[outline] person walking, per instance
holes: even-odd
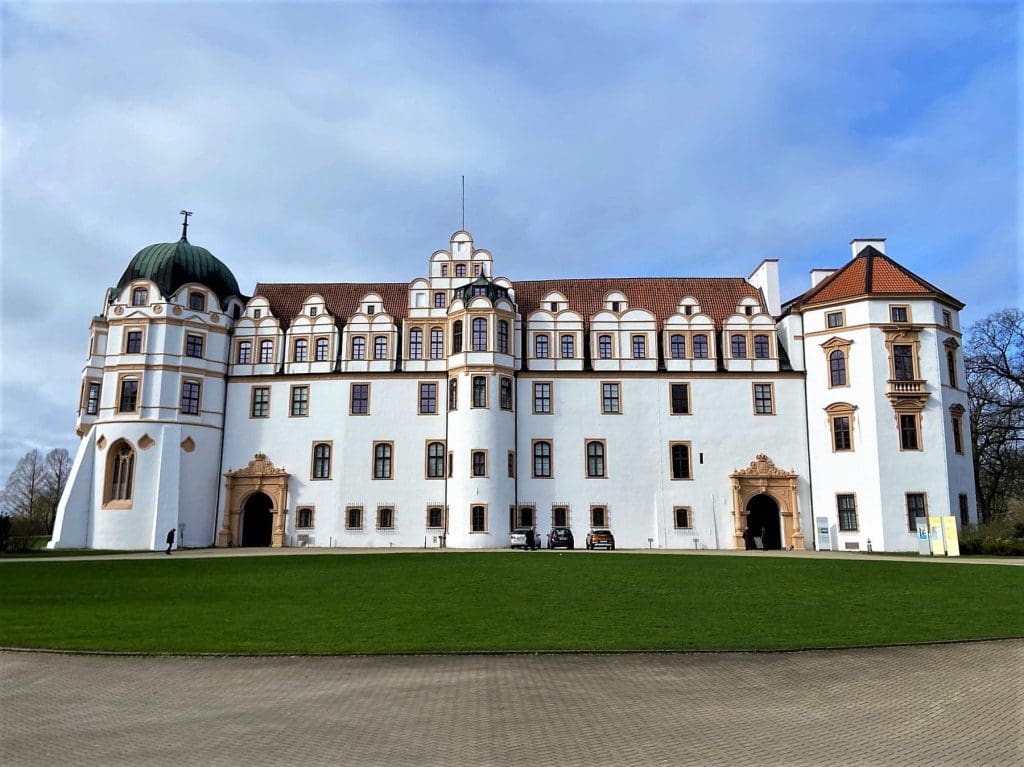
[[[165,552],[168,555],[170,555],[175,539],[175,530],[173,527],[167,534],[166,538],[167,548]]]

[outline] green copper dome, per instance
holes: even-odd
[[[192,244],[183,236],[178,242],[153,244],[140,250],[134,257],[119,280],[118,291],[137,279],[148,279],[156,284],[165,298],[169,298],[183,285],[193,282],[199,283],[214,291],[224,306],[227,298],[240,295],[237,281],[229,269],[206,249]]]

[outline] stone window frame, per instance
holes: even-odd
[[[237,340],[235,351],[235,358],[236,364],[243,365],[248,365],[253,364],[253,338],[242,338]],[[247,359],[243,360],[242,357],[243,345],[247,353]]]
[[[958,403],[949,408],[950,414],[954,448],[954,452],[959,455],[966,455],[963,425],[963,417],[966,412],[965,408]]]
[[[469,476],[474,479],[489,478],[489,451],[486,449],[472,449],[470,452],[470,468]],[[482,473],[477,473],[477,457],[482,455]]]
[[[309,384],[295,384],[290,386],[289,399],[289,417],[308,417],[310,409],[310,388]],[[305,390],[305,400],[296,400],[296,393],[300,390]],[[304,405],[305,412],[296,412],[296,404]]]
[[[203,382],[201,378],[193,377],[183,377],[181,384],[179,404],[179,412],[181,415],[194,416],[201,416],[203,412],[202,408]],[[190,384],[197,386],[196,393],[194,398],[189,398],[190,400],[194,399],[195,407],[194,411],[186,410],[185,405],[186,401],[185,392],[185,387]]]
[[[329,336],[316,336],[314,339],[314,351],[313,362],[329,362],[331,352],[330,348],[331,344]],[[321,354],[321,347],[323,350],[323,354]]]
[[[774,386],[774,382],[766,381],[755,381],[751,383],[752,389],[752,402],[753,412],[755,416],[772,416],[777,415],[776,402]],[[765,386],[769,387],[769,396],[770,410],[765,412],[758,412],[758,386]]]
[[[959,390],[959,385],[960,377],[959,373],[960,369],[957,356],[957,350],[960,345],[954,338],[947,338],[943,344],[945,355],[947,385],[951,388]]]
[[[839,532],[859,532],[859,514],[855,492],[837,492],[835,495],[835,504],[837,519],[837,524]],[[852,511],[853,517],[853,527],[844,526],[843,513]],[[841,507],[840,502],[844,498],[851,498],[853,503],[852,509],[845,509]]]
[[[274,364],[276,355],[276,346],[275,339],[267,338],[259,338],[258,361],[256,364],[266,365],[264,364]],[[264,354],[264,351],[269,349],[269,354]],[[269,357],[269,360],[264,360],[265,357]]]
[[[101,404],[102,390],[102,378],[88,378],[84,381],[83,394],[83,403],[82,407],[84,415],[89,416],[98,415]],[[95,386],[95,397],[93,397],[93,389]]]
[[[255,385],[250,387],[250,400],[249,419],[262,418],[269,418],[271,411],[271,386]],[[257,391],[261,391],[266,393],[266,401],[257,403]],[[264,412],[258,414],[256,408],[258,404],[265,406]]]
[[[447,474],[448,451],[444,440],[434,438],[425,440],[424,453],[424,478],[428,480],[444,480]],[[437,461],[437,456],[431,456],[431,447],[436,445],[441,445],[440,467],[441,469],[440,473],[435,474],[431,473],[431,460]]]
[[[888,312],[889,322],[893,324],[909,324],[912,320],[910,304],[888,304]],[[897,319],[896,315],[899,310],[903,310],[903,319]]]
[[[425,508],[425,530],[443,530],[447,528],[447,511],[445,505],[434,503],[430,503]],[[440,523],[435,525],[431,523],[431,512],[435,509],[440,512]]]
[[[439,393],[438,381],[435,380],[417,381],[417,390],[418,398],[417,415],[437,415],[439,411]],[[424,387],[433,387],[433,397],[424,396]],[[425,404],[429,404],[432,400],[433,405],[432,409],[425,409]]]
[[[648,354],[647,333],[632,333],[630,339],[631,359],[636,360],[645,360],[650,358]],[[640,354],[637,353],[639,350]]]
[[[552,359],[550,352],[551,350],[551,340],[550,333],[546,332],[532,332],[532,339],[531,350],[533,359]],[[545,353],[541,356],[540,352],[540,341],[543,340]]]
[[[407,357],[411,360],[420,360],[424,359],[424,329],[420,324],[409,327],[407,349]]]
[[[470,378],[471,399],[470,404],[470,409],[487,409],[489,406],[489,375],[473,374]],[[483,381],[483,404],[478,404],[477,394],[478,392],[476,383],[479,379]]]
[[[304,504],[296,508],[295,521],[295,530],[306,530],[315,528],[315,506]],[[303,512],[309,512],[309,520],[307,524],[302,523]]]
[[[608,466],[608,459],[607,440],[603,438],[584,437],[584,479],[607,479],[609,475]],[[592,444],[601,446],[600,454],[599,458],[601,463],[601,474],[591,474],[590,470],[591,462],[590,448]]]
[[[554,449],[553,445],[554,441],[552,438],[536,438],[531,440],[531,479],[552,479],[554,476]],[[544,442],[548,447],[548,455],[546,456],[548,469],[548,474],[538,474],[536,470],[538,457],[537,452],[537,445]],[[539,456],[543,460],[545,456]]]
[[[897,435],[899,443],[900,452],[920,452],[924,450],[923,439],[923,428],[921,411],[900,410],[895,412],[897,428]],[[914,419],[916,447],[904,447],[904,436],[903,417]]]
[[[373,356],[371,361],[386,361],[390,359],[389,354],[389,340],[387,335],[378,334],[373,336]]]
[[[364,525],[364,507],[360,505],[350,505],[345,505],[345,517],[344,522],[346,530],[362,530]],[[358,525],[354,525],[350,524],[352,520],[351,515],[352,511],[356,511],[358,515]]]
[[[135,325],[124,326],[122,331],[123,337],[122,354],[127,355],[133,355],[138,354],[142,355],[146,354],[146,330],[145,326]],[[137,351],[131,351],[129,348],[132,335],[138,333],[139,347]]]
[[[531,411],[533,415],[552,415],[555,413],[554,400],[554,380],[535,380],[531,382]],[[537,396],[537,388],[540,384],[548,386],[548,394],[547,399],[548,405],[548,409],[539,411],[537,408],[538,397]]]
[[[376,440],[372,442],[371,461],[371,479],[375,481],[392,481],[395,477],[395,444],[393,440]],[[378,460],[387,461],[387,476],[378,476]],[[389,449],[386,457],[382,456],[378,459],[378,447],[388,447]]]
[[[514,383],[512,378],[508,376],[501,376],[499,379],[499,409],[511,412],[514,411]],[[507,391],[508,397],[505,397]]]
[[[354,416],[369,416],[371,413],[371,399],[372,389],[371,382],[351,382],[349,390],[349,415]],[[354,409],[356,401],[355,394],[355,386],[366,386],[366,396],[365,400],[366,406],[364,412],[356,412]]]
[[[844,402],[835,402],[824,408],[827,415],[832,453],[840,453],[855,452],[855,414],[857,406]],[[836,422],[837,418],[848,418],[849,448],[837,448],[836,437]]]
[[[680,505],[682,506],[673,506],[673,525],[675,530],[691,530],[694,528],[693,521],[693,510],[691,506]],[[679,524],[679,513],[684,511],[685,517],[685,524]]]
[[[149,305],[149,287],[137,285],[132,287],[130,302],[131,307],[143,307]],[[141,292],[141,300],[139,300],[139,295]]]
[[[668,392],[668,412],[670,416],[687,416],[692,415],[693,411],[692,402],[692,386],[690,381],[669,381]],[[674,387],[681,386],[685,388],[686,410],[677,413],[674,408]]]
[[[601,415],[623,415],[622,390],[622,382],[617,380],[599,380],[600,410]],[[605,391],[605,387],[615,387],[614,401],[616,406],[616,410],[609,410],[606,406],[610,399]]]
[[[910,499],[911,496],[919,496],[922,498],[923,512],[923,516],[926,520],[929,515],[928,493],[924,491],[908,491],[904,493],[905,499],[905,519],[907,526],[908,532],[917,532],[916,523],[916,516],[911,518]]]
[[[309,337],[302,336],[293,339],[291,350],[293,363],[309,363]],[[301,359],[300,356],[300,343],[302,346]]]
[[[364,334],[355,334],[350,337],[349,344],[348,357],[349,361],[367,361],[367,336]],[[359,347],[360,349],[359,356],[356,355],[357,341],[360,342]]]
[[[575,335],[572,333],[561,333],[559,337],[560,344],[559,349],[560,355],[559,359],[576,359],[576,353]],[[569,353],[566,354],[567,349]]]
[[[204,353],[206,349],[206,333],[186,332],[184,342],[183,356],[192,359],[204,359]],[[194,339],[198,339],[198,355],[191,352],[197,349]]]
[[[555,503],[551,505],[551,528],[560,527],[569,528],[571,525],[571,504]],[[565,512],[565,521],[561,523],[557,522],[556,511],[562,508]]]
[[[694,481],[692,441],[687,440],[673,440],[669,442],[669,479],[672,481]],[[687,476],[675,476],[675,448],[679,446],[686,447],[686,472]]]
[[[836,310],[828,311],[825,314],[825,329],[830,330],[847,326],[846,325],[846,318],[845,309],[840,309]],[[834,324],[832,322],[832,317],[837,317],[838,321]]]
[[[589,507],[589,525],[590,529],[610,529],[610,512],[608,504],[591,504]],[[599,509],[602,511],[603,518],[600,524],[595,524],[594,512]]]
[[[474,535],[474,534],[489,534],[489,504],[483,503],[470,503],[469,534]],[[476,509],[482,509],[483,516],[482,519],[482,529],[476,529]]]
[[[333,444],[333,440],[314,440],[311,445],[310,481],[327,481],[333,479],[333,461],[334,455]],[[327,470],[325,476],[319,476],[317,471],[318,461],[323,461],[326,460]],[[327,447],[327,452],[326,457],[317,457],[317,450],[322,447]]]
[[[376,515],[376,529],[380,531],[385,530],[395,530],[397,521],[397,513],[395,505],[391,504],[378,504]],[[389,524],[383,524],[385,511],[390,512]]]
[[[140,414],[142,406],[143,380],[144,377],[142,371],[133,371],[119,374],[117,380],[115,411],[118,414]],[[136,385],[134,407],[130,409],[123,408],[122,406],[124,399],[124,385],[126,381],[134,381]]]
[[[102,509],[124,510],[131,509],[133,505],[134,493],[138,472],[138,452],[135,447],[128,439],[121,437],[114,441],[107,449],[107,454],[104,465],[104,476]],[[123,484],[125,488],[123,493],[115,493],[115,477],[120,471],[128,474]],[[129,452],[122,462],[121,450],[122,447]]]

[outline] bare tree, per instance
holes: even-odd
[[[30,534],[40,533],[46,529],[45,459],[39,450],[31,450],[20,459],[9,477],[6,485],[0,495],[0,510],[15,519],[20,519],[26,531]]]
[[[970,327],[965,358],[975,465],[976,487],[981,521],[987,521],[1005,511],[1010,499],[1024,497],[1024,312],[1018,309],[1008,309],[993,313]]]
[[[52,534],[58,505],[66,484],[71,468],[71,459],[67,450],[63,448],[51,449],[46,456],[43,483],[46,508],[46,533]]]

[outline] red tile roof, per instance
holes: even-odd
[[[582,314],[585,321],[603,308],[604,296],[613,291],[621,292],[626,298],[630,308],[642,308],[653,312],[659,325],[675,312],[681,299],[689,295],[696,299],[702,310],[720,324],[728,317],[743,298],[752,297],[764,304],[760,291],[742,278],[659,278],[636,277],[632,278],[573,278],[513,282],[517,306],[523,317],[540,307],[541,300],[550,292],[558,291],[565,295],[569,308]],[[254,294],[268,299],[273,313],[286,324],[301,312],[302,304],[309,295],[319,294],[325,299],[328,310],[337,317],[346,318],[355,313],[362,298],[370,292],[379,294],[383,300],[383,309],[399,321],[407,315],[408,283],[289,283],[267,284],[259,283]]]
[[[786,303],[786,309],[799,309],[807,306],[871,295],[905,295],[920,294],[924,297],[933,297],[962,309],[963,304],[894,261],[873,247],[868,245],[851,261],[805,293]]]

